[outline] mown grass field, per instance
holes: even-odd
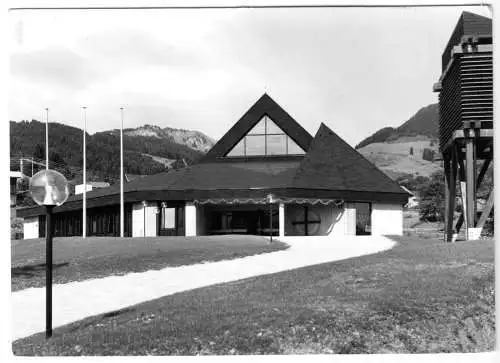
[[[420,221],[419,209],[413,209],[411,210],[405,210],[403,216],[403,232],[405,236],[416,238],[429,239],[427,238],[444,240],[444,222],[436,222]]]
[[[280,242],[270,244],[268,238],[256,236],[210,236],[208,237],[162,237],[128,238],[90,237],[84,239],[79,237],[63,238],[54,238],[54,268],[53,279],[54,283],[64,283],[108,276],[159,269],[171,266],[189,265],[206,261],[216,261],[241,257],[280,250],[289,247]],[[45,287],[45,239],[34,239],[32,240],[11,240],[11,261],[12,291],[33,287]]]
[[[420,135],[413,137],[403,137],[395,141],[379,143],[372,143],[357,150],[362,154],[379,168],[391,177],[395,179],[399,176],[406,174],[411,174],[425,176],[429,176],[433,173],[442,169],[442,166],[437,162],[430,162],[422,158],[424,148],[428,148],[438,152],[437,142],[431,147],[431,139],[425,136]],[[413,147],[413,155],[408,154]]]
[[[56,329],[52,338],[46,341],[43,333],[13,342],[13,350],[16,355],[187,355],[210,354],[291,354],[314,353],[379,353],[472,352],[493,350],[495,339],[494,312],[494,241],[488,240],[445,244],[437,240],[397,237],[399,244],[391,250],[372,255],[297,269],[189,291],[147,302],[122,310],[90,318]]]

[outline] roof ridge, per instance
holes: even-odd
[[[218,141],[207,153],[200,161],[200,163],[209,162],[216,158],[223,157],[266,115],[273,120],[275,124],[304,150],[308,150],[310,143],[313,138],[293,117],[266,93],[264,93],[243,115]]]
[[[397,187],[401,193],[406,193],[399,185],[399,184],[392,179],[371,162],[358,151],[350,145],[332,130],[324,123],[321,124],[314,138],[311,143],[310,148],[301,162],[293,179],[292,180],[292,185],[299,183],[303,175],[308,175],[311,171],[305,169],[310,168],[309,163],[313,163],[312,155],[316,154],[320,150],[318,144],[326,137],[333,137],[335,140],[329,142],[329,146],[335,144],[336,148],[340,147],[344,151],[348,152],[355,156],[358,160],[363,160],[363,169],[368,169],[368,171],[377,174],[385,184],[387,183],[394,187]],[[342,177],[345,178],[344,168],[338,168],[334,171],[338,173],[342,173]],[[323,150],[323,153],[329,150]]]
[[[362,154],[357,150],[351,146],[344,140],[339,136],[336,133],[323,123],[322,123],[326,128],[328,130],[336,136],[339,140],[350,148],[369,164],[369,166],[375,170],[381,175],[391,182],[399,187],[400,187],[400,185],[386,174],[379,168]]]

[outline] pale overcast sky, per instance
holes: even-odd
[[[384,126],[398,126],[421,107],[437,101],[437,95],[431,91],[441,72],[441,54],[461,12],[465,10],[491,17],[487,8],[416,8],[410,9],[362,9],[184,10],[10,11],[10,61],[9,118],[14,121],[41,119],[44,107],[49,107],[50,120],[83,127],[81,106],[88,106],[88,129],[90,133],[120,127],[120,106],[125,106],[125,128],[147,124],[199,130],[216,139],[220,138],[265,91],[273,98],[313,135],[323,121],[353,146],[365,137]]]

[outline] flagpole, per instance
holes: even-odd
[[[121,117],[120,140],[120,237],[124,238],[124,184],[123,155],[123,107],[121,107]]]
[[[46,143],[45,147],[46,151],[46,168],[48,171],[49,167],[49,151],[48,132],[49,114],[49,109],[47,108],[45,108],[46,112]]]
[[[83,107],[84,119],[83,144],[83,204],[82,211],[83,209],[82,224],[82,237],[86,239],[86,232],[87,228],[86,224],[87,220],[86,213],[86,131],[87,125],[86,110],[86,106]]]

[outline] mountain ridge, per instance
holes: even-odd
[[[442,170],[442,166],[439,160],[438,137],[439,105],[435,103],[422,107],[412,116],[398,127],[383,127],[356,145],[356,149],[380,169],[393,179],[406,175],[421,176],[429,177],[433,173]]]
[[[195,150],[206,152],[216,143],[213,139],[199,131],[195,130],[180,129],[168,127],[161,128],[161,127],[157,125],[145,124],[135,128],[127,128],[123,129],[124,135],[131,136],[155,137],[160,139],[165,138],[171,139],[174,143],[183,144]],[[119,128],[105,131],[98,133],[113,133],[111,134],[119,133]]]
[[[153,174],[196,162],[213,144],[213,140],[199,131],[165,128],[146,124],[138,127],[124,130],[124,165],[126,173],[137,174]],[[119,147],[120,143],[119,130],[109,130],[87,135],[87,172],[93,179],[115,182],[119,176]],[[51,162],[69,166],[65,171],[69,177],[81,177],[71,172],[82,168],[83,164],[82,146],[83,142],[82,137],[83,129],[52,121],[49,125],[49,135],[50,158]],[[45,159],[45,124],[37,120],[10,121],[10,152],[12,158],[22,156],[29,157],[34,156],[41,159]],[[145,135],[144,130],[156,131],[156,134]]]
[[[401,137],[408,136],[424,135],[432,139],[438,138],[439,106],[437,102],[420,108],[417,112],[406,121],[398,127],[385,127],[380,129],[371,135],[367,137],[358,143],[354,148],[359,149],[372,143],[376,143],[396,140]]]

